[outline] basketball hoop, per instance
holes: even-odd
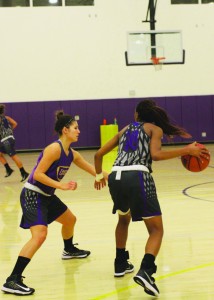
[[[163,62],[161,61],[165,59],[165,57],[151,57],[151,60],[154,66],[156,71],[163,69],[162,68]]]

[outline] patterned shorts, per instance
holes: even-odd
[[[127,212],[130,210],[132,218],[132,221],[140,221],[144,218],[155,216],[159,216],[162,214],[161,211],[157,196],[155,184],[153,178],[150,173],[146,172],[138,171],[123,171],[120,180],[115,180],[116,172],[112,172],[109,176],[108,183],[111,196],[114,203],[113,210],[114,215],[119,209],[123,213]]]
[[[44,225],[46,226],[51,223],[67,210],[67,206],[55,195],[49,196],[45,196],[39,193],[23,187],[20,197],[20,201],[23,213],[20,225],[23,229],[28,229],[32,226],[39,225]]]
[[[16,154],[15,145],[15,139],[11,138],[7,138],[9,139],[4,140],[6,141],[0,142],[0,152],[5,153],[3,154],[8,154],[10,157],[15,155]]]

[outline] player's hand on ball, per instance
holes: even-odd
[[[205,157],[205,159],[208,155],[209,157],[209,150],[203,145],[196,142],[194,142],[190,144],[186,147],[188,147],[190,152],[189,153],[190,155],[195,156],[200,158],[201,157]]]

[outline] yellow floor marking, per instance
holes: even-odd
[[[214,266],[214,262],[210,262],[212,263],[208,263],[204,264],[189,268],[183,270],[177,271],[164,275],[162,275],[155,277],[156,282],[157,281],[167,278],[182,274],[186,273],[200,269],[208,267]],[[134,284],[123,288],[118,289],[113,291],[99,296],[91,299],[92,300],[99,300],[104,299],[119,293],[136,287],[137,285],[138,284]]]

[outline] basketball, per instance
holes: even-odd
[[[210,153],[209,155],[208,153],[206,158],[204,157],[199,158],[194,156],[189,155],[185,155],[181,157],[181,160],[184,167],[188,170],[192,172],[198,172],[202,171],[208,167],[210,160]],[[197,144],[198,147],[203,147],[203,145],[198,143]]]

